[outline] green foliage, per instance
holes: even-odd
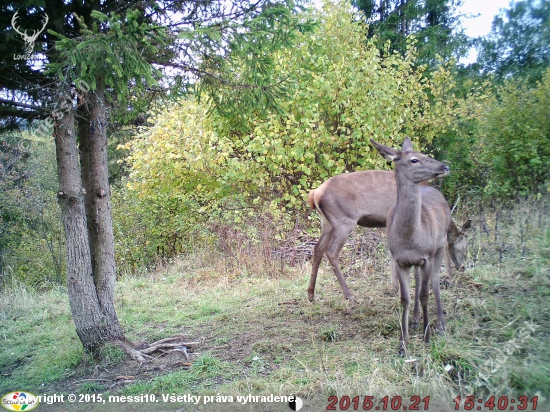
[[[266,4],[258,15],[246,14],[243,20],[227,21],[219,25],[195,28],[192,32],[183,35],[193,38],[203,35],[208,38],[208,42],[203,42],[203,59],[200,68],[201,81],[197,84],[198,97],[207,97],[212,109],[225,118],[230,119],[233,127],[243,131],[248,131],[252,119],[262,117],[270,110],[280,110],[279,101],[288,92],[289,78],[277,68],[276,53],[282,49],[295,46],[297,32],[309,32],[313,26],[310,20],[302,15],[298,17],[292,12],[293,2],[286,4]]]
[[[505,80],[512,76],[516,77],[529,78],[533,84],[541,80],[544,70],[550,66],[550,0],[524,0],[523,1],[513,2],[510,7],[494,18],[491,34],[480,40],[479,49],[478,64],[484,72],[496,75],[498,79]]]
[[[404,134],[411,135],[417,146],[429,144],[434,137],[447,130],[459,112],[467,119],[470,111],[452,95],[454,83],[446,66],[433,71],[429,79],[423,76],[422,70],[414,69],[415,55],[412,43],[404,57],[396,53],[381,58],[374,41],[365,42],[365,27],[344,3],[313,16],[319,22],[316,31],[297,34],[296,45],[292,50],[281,50],[275,57],[278,77],[289,78],[290,95],[279,103],[280,108],[264,118],[255,118],[247,124],[248,134],[233,126],[240,121],[230,113],[210,112],[205,104],[187,100],[161,108],[152,120],[153,127],[143,129],[138,138],[122,147],[131,152],[127,160],[131,172],[125,189],[114,196],[120,210],[115,209],[119,253],[146,261],[164,248],[167,255],[175,255],[198,241],[210,241],[209,227],[216,222],[243,224],[252,216],[266,213],[283,223],[295,222],[296,214],[308,211],[305,200],[309,191],[331,176],[342,172],[386,167],[385,162],[371,148],[369,137],[394,146],[401,143]]]
[[[56,196],[56,174],[53,143],[39,138],[29,133],[0,136],[0,190],[2,194],[0,202],[0,284],[9,280],[16,280],[42,287],[63,281],[63,236]]]
[[[106,95],[118,101],[118,106],[124,119],[129,119],[146,104],[147,88],[157,84],[160,74],[150,63],[152,57],[162,52],[167,45],[166,28],[142,22],[139,10],[129,10],[124,17],[114,14],[108,16],[94,9],[91,14],[91,28],[86,24],[85,18],[76,16],[82,29],[79,37],[70,38],[54,32],[50,33],[60,39],[55,45],[60,54],[58,61],[50,63],[47,73],[56,73],[60,80],[67,79],[76,84],[80,92],[106,87],[113,91]],[[132,110],[126,107],[130,101]]]
[[[453,73],[453,78],[458,80],[444,92],[447,94],[446,100],[454,102],[453,109],[454,114],[452,123],[449,128],[436,136],[430,144],[426,145],[426,151],[438,159],[446,161],[451,166],[451,174],[440,182],[442,190],[450,201],[455,199],[459,196],[472,196],[480,193],[485,185],[489,171],[481,164],[480,151],[471,149],[478,144],[480,125],[488,108],[493,100],[494,91],[490,83],[461,78],[460,73]]]
[[[150,262],[158,254],[174,255],[181,252],[186,246],[200,240],[201,225],[207,221],[211,212],[219,205],[215,202],[229,195],[228,188],[219,177],[223,174],[222,165],[226,164],[232,152],[230,141],[217,136],[207,125],[206,108],[192,101],[182,101],[181,103],[160,108],[152,122],[155,126],[143,129],[139,137],[124,146],[132,154],[126,159],[132,169],[125,189],[114,190],[114,216],[118,253],[134,262],[120,262],[132,266]]]
[[[481,126],[478,144],[481,150],[480,157],[486,170],[489,171],[485,192],[490,195],[507,198],[534,193],[541,189],[548,181],[550,173],[550,120],[548,109],[550,102],[550,69],[543,74],[542,80],[533,87],[522,81],[511,80],[499,89],[496,98],[488,108]]]
[[[286,210],[306,210],[305,199],[309,191],[331,176],[342,172],[386,167],[383,159],[375,154],[369,142],[369,137],[393,146],[400,144],[404,135],[410,135],[418,147],[418,142],[428,143],[451,124],[454,116],[454,99],[446,91],[453,86],[448,70],[441,66],[429,79],[423,76],[422,69],[414,69],[416,56],[411,43],[405,56],[390,54],[382,58],[374,40],[365,43],[366,28],[345,4],[338,4],[315,16],[320,25],[314,32],[300,35],[295,49],[281,52],[278,63],[281,71],[293,79],[292,98],[280,103],[284,113],[271,114],[266,120],[253,121],[254,128],[250,134],[235,142],[236,151],[241,154],[241,162],[231,165],[239,168],[234,175],[249,176],[253,186],[248,192],[257,192],[255,202],[271,202],[271,210],[274,214]]]
[[[19,198],[21,189],[28,177],[26,169],[26,162],[29,158],[30,154],[26,147],[22,146],[20,136],[9,134],[2,134],[0,137],[0,189],[3,195],[0,202],[0,269],[3,274],[4,264],[4,255],[9,243],[19,243],[22,232],[16,228],[25,223],[26,217],[19,205]]]
[[[454,57],[458,59],[465,54],[468,41],[459,25],[461,16],[457,14],[457,8],[462,4],[461,0],[352,0],[352,4],[365,14],[365,20],[369,23],[368,36],[374,39],[380,50],[388,49],[405,55],[407,49],[408,37],[413,36],[418,42],[418,63],[436,67],[441,59],[448,60]]]

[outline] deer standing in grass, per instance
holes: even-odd
[[[394,164],[397,189],[397,201],[395,207],[390,210],[387,220],[387,232],[388,244],[400,284],[401,303],[403,307],[401,339],[399,349],[400,354],[404,355],[409,341],[408,318],[410,299],[410,267],[419,268],[419,281],[415,286],[415,295],[419,298],[423,314],[423,328],[424,342],[429,343],[430,335],[428,314],[429,286],[431,281],[437,312],[435,328],[439,332],[445,331],[445,319],[441,303],[439,283],[439,269],[446,253],[447,233],[451,223],[451,212],[446,200],[438,190],[423,184],[426,180],[436,177],[443,177],[449,173],[448,166],[423,154],[413,151],[410,139],[406,138],[400,151],[375,142],[371,138],[371,142],[382,156]],[[418,313],[413,313],[414,319],[413,324],[418,321]]]
[[[397,201],[397,190],[394,172],[390,171],[371,170],[337,175],[327,180],[320,186],[309,193],[308,202],[312,209],[317,210],[321,221],[322,233],[314,249],[312,263],[312,270],[308,290],[308,300],[313,301],[316,281],[320,264],[325,252],[331,264],[346,299],[352,299],[352,295],[339,268],[339,255],[352,230],[358,225],[365,227],[386,227],[387,214]],[[461,228],[452,221],[449,228],[448,239],[450,253],[457,270],[462,267],[467,246],[464,233],[470,228],[471,221],[467,221]],[[397,293],[398,287],[397,274],[392,263],[392,287]],[[447,277],[452,275],[448,257],[446,263]]]

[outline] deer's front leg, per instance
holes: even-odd
[[[433,263],[433,259],[427,259],[421,269],[420,292],[419,291],[420,303],[422,307],[423,317],[423,326],[424,342],[429,344],[430,338],[430,334],[428,313],[429,293],[429,288],[432,275]]]
[[[418,266],[414,266],[415,289],[415,299],[413,312],[413,316],[411,324],[411,329],[414,330],[418,329],[418,324],[420,320],[420,305],[419,301],[420,283],[420,269]]]
[[[400,356],[405,356],[407,346],[409,342],[408,319],[410,300],[410,277],[409,268],[403,268],[396,263],[395,267],[399,281],[400,287],[401,301],[402,309],[401,334],[399,348],[399,352]]]

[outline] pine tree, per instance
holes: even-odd
[[[476,67],[486,74],[494,74],[498,80],[502,80],[512,77],[524,77],[534,84],[541,79],[546,68],[550,67],[550,0],[525,0],[514,3],[507,9],[494,18],[490,34],[483,38],[479,39],[478,44],[479,53]]]
[[[384,51],[389,41],[389,52],[396,51],[404,55],[407,50],[407,36],[413,36],[417,41],[416,46],[419,52],[418,63],[424,63],[432,66],[441,58],[447,60],[452,57],[458,58],[465,53],[468,42],[466,37],[459,28],[460,16],[456,16],[456,11],[463,0],[353,0],[352,4],[364,13],[366,21],[369,25],[369,37],[377,36],[379,43],[379,48]]]

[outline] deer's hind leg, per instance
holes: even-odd
[[[322,233],[317,243],[314,248],[312,263],[312,269],[310,277],[310,281],[307,289],[308,295],[308,299],[311,303],[314,299],[314,294],[317,276],[320,264],[325,253],[327,249],[331,242],[333,229],[331,224],[325,217],[321,215],[322,229]]]
[[[392,291],[396,294],[398,294],[400,289],[397,271],[397,263],[393,257],[390,252],[391,266],[391,285]]]
[[[348,222],[339,222],[338,226],[333,225],[333,229],[330,243],[326,252],[328,258],[332,266],[338,281],[342,289],[345,299],[352,299],[353,297],[349,289],[339,266],[339,256],[341,251],[349,236],[356,224],[353,220]]]

